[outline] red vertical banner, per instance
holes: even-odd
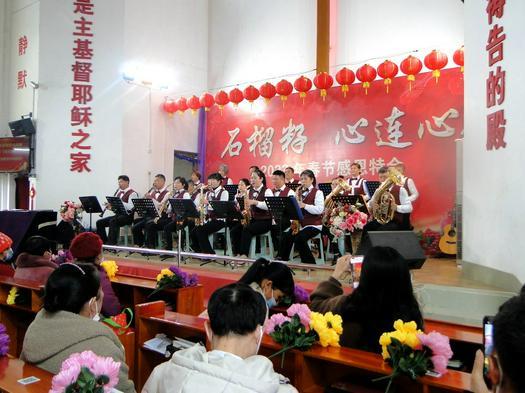
[[[404,162],[407,175],[415,180],[420,196],[414,204],[413,224],[417,229],[437,228],[454,205],[455,191],[455,140],[463,135],[463,79],[459,68],[443,70],[439,84],[436,84],[431,74],[421,74],[410,90],[405,77],[394,78],[386,95],[382,80],[372,82],[366,95],[360,84],[352,84],[344,95],[339,86],[329,89],[324,100],[317,91],[309,91],[304,101],[296,94],[290,96],[284,107],[279,99],[272,99],[268,105],[259,99],[253,106],[234,108],[227,106],[220,110],[216,106],[208,113],[206,139],[206,174],[216,171],[220,163],[228,164],[233,181],[248,176],[249,165],[258,165],[268,177],[274,170],[292,166],[296,173],[308,168],[315,172],[319,181],[329,181],[337,175],[349,176],[351,162],[360,162],[365,179],[377,180],[377,171],[382,166]]]

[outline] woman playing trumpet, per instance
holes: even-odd
[[[300,228],[297,228],[297,232],[292,228],[283,234],[279,255],[285,260],[289,260],[292,244],[299,253],[302,263],[316,263],[308,244],[308,240],[316,236],[321,232],[322,226],[322,215],[324,208],[324,197],[323,192],[316,187],[316,181],[315,174],[310,170],[306,170],[301,173],[301,186],[298,190],[298,203],[303,215],[303,220],[300,221]]]

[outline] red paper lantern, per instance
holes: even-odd
[[[327,94],[327,90],[333,85],[333,77],[326,72],[321,72],[314,77],[313,82],[317,89],[320,89],[320,95],[323,99],[323,102],[325,99]]]
[[[384,84],[386,85],[386,89],[387,95],[389,92],[389,87],[392,83],[392,79],[398,74],[399,69],[397,65],[393,62],[388,60],[386,60],[377,67],[377,72],[380,77],[384,79]]]
[[[412,84],[415,80],[415,76],[421,71],[423,65],[421,61],[417,58],[411,55],[406,58],[400,63],[400,68],[402,72],[406,75],[409,82],[409,89],[411,92]]]
[[[308,91],[312,88],[312,81],[308,78],[304,76],[300,76],[294,83],[294,87],[299,93],[300,98],[303,100],[303,104]]]
[[[359,68],[356,73],[356,77],[361,81],[366,95],[368,92],[368,88],[370,87],[370,83],[376,78],[377,74],[377,73],[374,67],[373,67],[368,64],[365,64]]]
[[[351,85],[355,80],[355,75],[353,71],[345,67],[344,67],[336,73],[336,81],[341,85],[341,89],[343,93],[343,96],[346,97],[346,95],[349,90],[349,85]]]
[[[244,97],[251,103],[257,99],[258,97],[259,99],[260,94],[258,89],[252,85],[250,85],[244,89]]]
[[[230,91],[229,96],[230,101],[234,104],[235,107],[237,107],[239,103],[243,101],[244,97],[243,92],[237,88],[234,88],[234,89]]]
[[[212,106],[214,105],[215,101],[213,95],[209,93],[203,93],[200,98],[200,102],[201,106],[205,108],[205,111],[209,111]]]
[[[292,93],[293,89],[293,85],[288,81],[283,79],[284,80],[279,81],[276,86],[276,90],[277,94],[279,94],[284,108],[285,100],[286,102],[288,96]]]
[[[264,84],[259,88],[260,94],[265,100],[267,104],[268,104],[272,97],[273,98],[276,94],[276,89],[274,85],[268,82]]]
[[[214,98],[216,103],[219,107],[219,108],[222,112],[222,108],[230,102],[228,93],[224,92],[226,91],[220,90],[222,91],[217,92]]]
[[[446,66],[448,62],[448,56],[442,52],[434,50],[424,58],[424,64],[428,69],[432,70],[432,74],[436,79],[437,84],[440,76],[440,70]]]
[[[175,112],[176,112],[178,108],[176,102],[172,100],[166,100],[163,104],[162,106],[164,111],[167,112],[170,117],[172,117]]]
[[[180,97],[176,102],[178,109],[179,113],[181,114],[188,109],[187,101],[185,97]]]
[[[197,110],[201,107],[200,99],[197,96],[193,95],[187,102],[188,107],[192,110],[192,114],[195,114]]]
[[[453,59],[454,62],[462,68],[460,68],[461,72],[464,72],[464,46],[461,47],[454,52]]]

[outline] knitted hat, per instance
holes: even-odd
[[[75,259],[86,259],[93,258],[99,255],[102,251],[102,247],[103,243],[101,239],[96,233],[90,232],[83,232],[75,237],[72,241],[69,250]]]
[[[11,248],[13,242],[11,238],[7,235],[1,232],[0,233],[0,253],[1,253]]]

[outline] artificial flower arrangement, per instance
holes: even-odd
[[[60,208],[59,212],[62,220],[66,222],[71,223],[75,221],[81,220],[82,216],[83,209],[81,204],[77,204],[71,201],[64,201]]]
[[[448,361],[453,355],[450,345],[449,338],[437,332],[433,332],[426,334],[417,329],[416,323],[412,321],[405,323],[401,319],[394,322],[394,331],[383,333],[378,341],[382,347],[382,353],[383,359],[394,369],[391,375],[375,379],[374,381],[389,379],[386,391],[388,393],[392,383],[395,378],[400,375],[406,375],[415,380],[420,376],[425,375],[430,369],[441,375],[446,374]]]
[[[0,357],[5,356],[7,355],[9,350],[10,338],[8,334],[7,333],[6,327],[2,324],[0,324]]]
[[[285,352],[292,349],[297,349],[303,351],[308,350],[317,341],[324,347],[330,346],[339,347],[339,338],[342,333],[342,320],[341,316],[330,312],[323,314],[311,311],[307,305],[303,304],[294,304],[287,309],[286,315],[281,313],[272,315],[265,325],[265,333],[269,335],[278,343],[282,345],[282,349],[270,356],[269,358],[282,354],[281,367],[283,367]]]
[[[31,292],[26,289],[21,289],[15,286],[13,286],[10,290],[7,297],[6,302],[7,305],[28,305],[30,302],[30,293]]]
[[[16,304],[16,300],[19,295],[18,291],[18,287],[13,286],[10,290],[6,300],[7,305],[12,305]]]
[[[115,278],[116,274],[118,271],[118,266],[116,262],[112,260],[102,261],[101,265],[104,269],[106,272],[109,279],[112,280]]]
[[[81,353],[75,353],[63,362],[59,373],[53,377],[50,393],[109,393],[118,384],[119,378],[120,363],[115,361],[110,357],[99,357],[91,351],[85,351]]]
[[[368,220],[368,215],[358,210],[360,204],[356,205],[344,204],[346,205],[338,205],[332,209],[328,222],[330,233],[334,236],[333,241],[336,242],[346,234],[354,232],[356,230],[362,230]]]
[[[176,266],[173,265],[168,268],[162,269],[160,273],[157,276],[156,281],[157,281],[155,290],[149,295],[150,297],[159,292],[166,289],[171,288],[177,288],[192,287],[198,285],[199,282],[197,274],[189,274],[183,271]]]
[[[301,286],[297,284],[295,284],[294,290],[294,294],[291,296],[286,296],[282,297],[282,299],[279,304],[282,306],[289,306],[295,303],[300,303],[302,304],[309,303],[309,295],[308,291]]]
[[[51,261],[58,265],[60,265],[64,263],[72,263],[74,260],[74,258],[70,251],[66,249],[67,250],[60,250],[56,253],[58,254],[53,254],[51,257]]]

